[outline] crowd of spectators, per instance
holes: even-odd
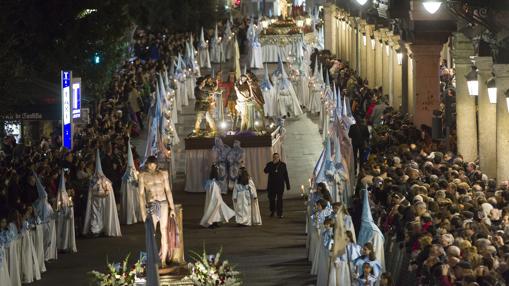
[[[96,149],[100,150],[103,172],[112,181],[117,202],[119,202],[121,178],[126,169],[128,139],[139,136],[145,126],[155,92],[157,73],[170,69],[175,58],[179,53],[185,55],[186,42],[193,35],[189,33],[171,34],[168,30],[157,33],[139,29],[133,36],[132,53],[133,57],[125,61],[112,77],[109,87],[93,109],[89,124],[75,129],[72,151],[62,147],[62,142],[60,128],[56,127],[50,137],[41,137],[39,144],[25,145],[22,140],[17,143],[13,135],[7,135],[3,140],[0,153],[0,218],[7,219],[7,223],[14,222],[20,228],[25,214],[31,210],[38,197],[33,170],[37,173],[48,193],[49,201],[55,209],[60,176],[63,170],[69,195],[73,198],[77,228],[82,228],[85,212],[89,179],[95,171],[95,159]],[[131,144],[135,160],[139,163],[140,159],[135,147]]]
[[[483,174],[476,162],[465,161],[460,154],[456,154],[454,140],[432,140],[430,127],[413,125],[410,117],[389,106],[387,97],[381,88],[373,89],[342,61],[335,59],[325,51],[313,54],[315,58],[328,66],[332,81],[350,98],[351,108],[358,125],[365,121],[370,127],[370,135],[359,157],[360,165],[358,173],[354,203],[349,207],[357,230],[359,229],[362,206],[362,189],[368,187],[370,204],[375,220],[385,236],[386,272],[391,274],[394,285],[435,285],[446,286],[457,285],[480,286],[505,285],[509,280],[509,190],[507,181],[497,182]],[[449,70],[443,73],[443,105],[451,104],[450,108],[454,108],[453,72]],[[454,135],[454,124],[450,124],[450,132]]]

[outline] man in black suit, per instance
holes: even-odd
[[[263,171],[268,175],[268,183],[267,188],[270,205],[271,217],[273,217],[276,211],[279,218],[283,218],[283,196],[285,184],[286,184],[286,189],[290,191],[290,186],[288,174],[285,162],[280,161],[280,155],[277,153],[273,153],[273,160],[267,164]]]

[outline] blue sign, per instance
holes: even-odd
[[[62,108],[62,140],[63,146],[69,150],[73,149],[72,148],[72,124],[71,120],[72,116],[71,99],[71,90],[72,71],[61,71]]]
[[[72,117],[73,119],[78,118],[80,118],[81,114],[81,78],[73,78],[72,81]]]

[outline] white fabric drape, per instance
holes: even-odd
[[[48,223],[43,224],[43,228],[45,229],[44,234],[44,239],[45,253],[44,255],[45,261],[58,259],[57,258],[58,256],[57,252],[56,237],[56,223],[54,217],[47,222]]]
[[[41,275],[37,258],[37,254],[31,237],[33,234],[28,230],[23,230],[21,236],[21,279],[23,283],[31,283],[34,281],[41,279]]]
[[[38,262],[38,265],[41,273],[46,272],[45,262],[44,243],[43,225],[39,224],[37,224],[35,229],[32,233],[32,238],[35,249]]]
[[[109,191],[107,197],[97,197],[92,195],[92,190],[89,190],[87,207],[85,221],[85,225],[83,230],[83,234],[87,234],[90,232],[96,234],[103,233],[107,236],[121,236],[120,226],[118,218],[117,210],[113,191]]]
[[[235,212],[224,202],[221,196],[221,191],[218,185],[215,180],[210,180],[206,186],[206,198],[204,208],[204,214],[200,222],[200,226],[207,227],[215,223],[219,223],[228,222],[231,218],[235,216]]]
[[[77,249],[75,239],[74,216],[74,211],[72,206],[65,208],[65,210],[58,211],[57,216],[57,249],[65,251],[77,252]]]
[[[290,44],[282,47],[275,45],[262,45],[262,52],[263,62],[266,63],[271,63],[278,62],[278,55],[280,55],[283,62],[285,62],[287,57],[293,49],[293,44]]]
[[[140,208],[138,188],[136,182],[131,181],[129,178],[122,178],[121,189],[122,198],[121,204],[120,219],[121,223],[129,225],[142,221],[142,217]]]
[[[10,279],[11,282],[10,285],[17,286],[21,285],[21,256],[20,258],[21,250],[21,239],[18,238],[10,242],[7,248],[6,254],[7,254],[6,260],[8,264]]]
[[[279,136],[276,140],[274,140],[271,147],[242,147],[245,151],[245,166],[256,186],[260,189],[265,189],[267,185],[267,176],[263,171],[264,168],[267,162],[271,161],[272,154],[276,152],[280,154],[283,161],[285,160],[285,153],[283,147],[283,136]],[[186,150],[186,178],[185,191],[190,192],[203,192],[204,190],[203,186],[208,177],[210,171],[211,159],[211,150],[201,149],[197,149],[195,150]]]

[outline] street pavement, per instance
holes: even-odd
[[[198,225],[202,215],[205,197],[204,193],[184,193],[185,163],[183,142],[176,147],[177,178],[173,185],[174,201],[183,205],[184,241],[187,262],[193,262],[188,253],[192,251],[200,253],[204,249],[213,254],[222,247],[223,257],[234,264],[243,275],[244,285],[252,286],[261,285],[314,285],[316,279],[309,274],[311,266],[306,257],[305,212],[304,202],[300,197],[300,185],[306,185],[321,151],[321,137],[318,130],[317,119],[305,114],[297,118],[286,119],[287,130],[284,146],[292,190],[285,192],[283,219],[269,217],[267,192],[258,192],[263,226],[239,227],[233,222],[215,229],[206,229]],[[129,226],[122,226],[122,238],[98,238],[77,240],[78,254],[60,254],[58,260],[47,263],[47,272],[43,274],[42,279],[32,284],[37,286],[48,285],[88,285],[87,272],[94,270],[104,271],[106,262],[120,262],[128,253],[135,260],[144,248],[145,235],[143,223]],[[182,140],[191,132],[194,121],[193,100],[179,116],[179,123],[176,127]],[[141,154],[144,148],[146,136],[141,136],[134,143]],[[226,203],[232,207],[231,193],[223,196]],[[257,186],[263,190],[267,186]],[[263,70],[256,73],[261,76]]]

